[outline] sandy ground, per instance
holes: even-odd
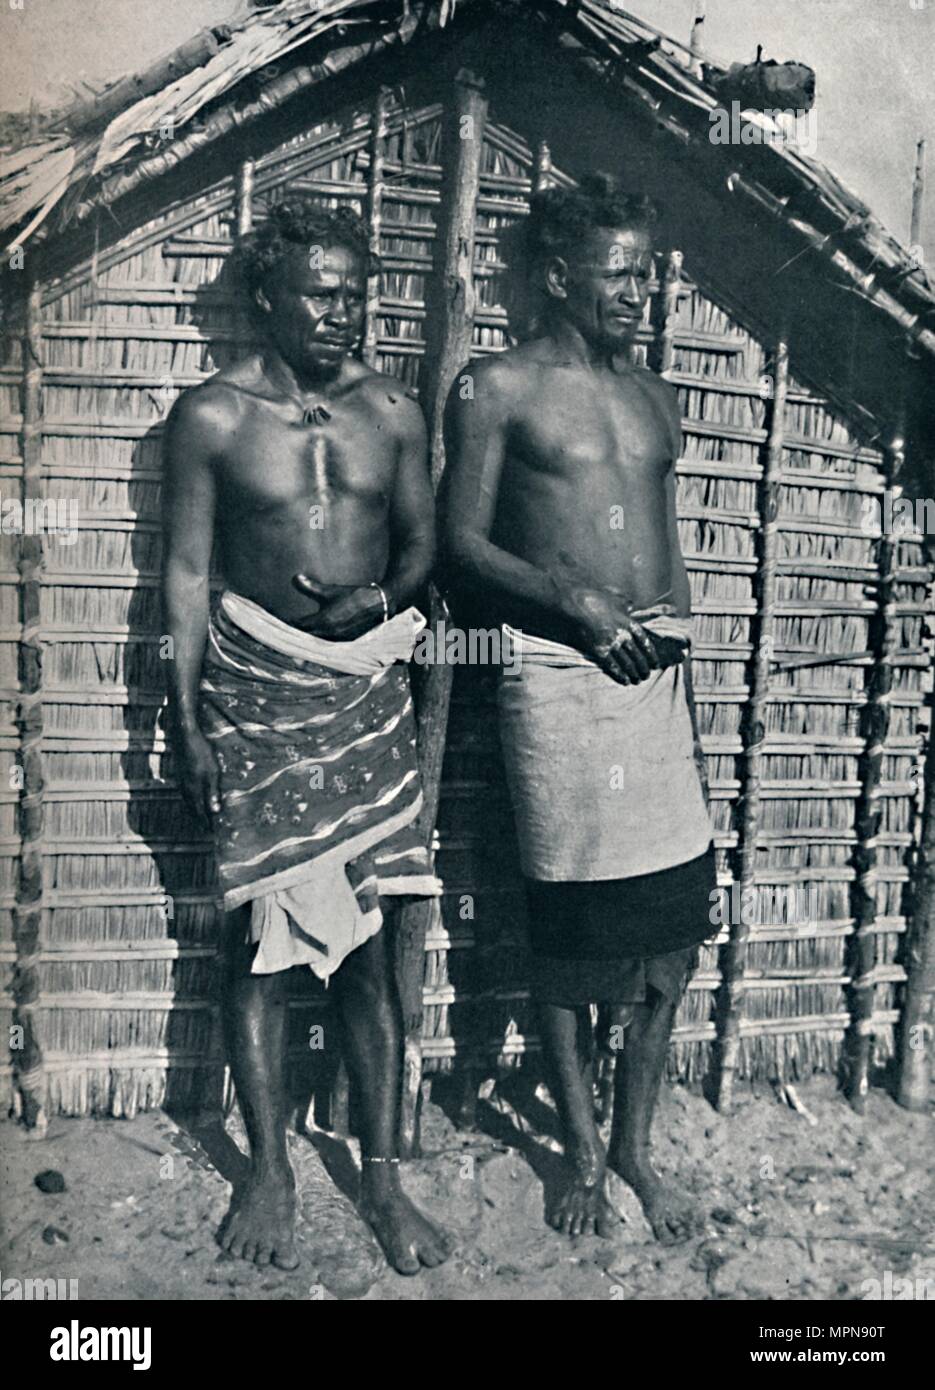
[[[672,1250],[657,1246],[631,1193],[614,1178],[611,1194],[623,1218],[616,1238],[561,1238],[543,1223],[543,1198],[557,1171],[554,1115],[544,1096],[516,1077],[503,1081],[479,1107],[477,1131],[459,1132],[434,1102],[425,1107],[422,1159],[406,1165],[404,1182],[413,1197],[457,1234],[457,1251],[445,1267],[407,1279],[388,1270],[351,1200],[356,1174],[352,1147],[319,1133],[293,1135],[291,1145],[301,1194],[300,1267],[294,1274],[246,1266],[219,1252],[212,1235],[224,1212],[243,1137],[236,1111],[223,1131],[199,1131],[199,1138],[157,1111],[128,1122],[55,1120],[44,1140],[32,1140],[14,1123],[0,1125],[3,1176],[0,1278],[77,1278],[79,1298],[158,1299],[584,1300],[605,1299],[862,1299],[876,1292],[863,1281],[910,1278],[935,1297],[935,1192],[931,1117],[903,1112],[882,1092],[871,1093],[865,1117],[856,1117],[825,1078],[798,1088],[810,1118],[789,1108],[770,1089],[739,1094],[731,1117],[721,1117],[699,1096],[679,1086],[666,1088],[654,1132],[658,1166],[693,1192],[708,1214],[706,1234]],[[66,1191],[44,1194],[34,1184],[35,1175],[49,1168],[64,1175]]]

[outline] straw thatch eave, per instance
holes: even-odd
[[[72,247],[75,228],[106,208],[124,229],[137,193],[151,208],[189,166],[192,173],[275,115],[283,117],[357,67],[384,80],[379,64],[411,47],[416,71],[424,62],[425,41],[439,46],[431,62],[439,77],[446,73],[443,56],[475,33],[479,67],[501,72],[499,101],[522,91],[527,123],[532,110],[557,144],[587,144],[592,165],[614,165],[607,151],[626,148],[625,175],[651,188],[670,214],[671,232],[713,291],[751,328],[771,338],[788,325],[795,372],[840,405],[868,441],[904,433],[921,486],[933,448],[933,423],[927,401],[935,358],[935,293],[915,259],[823,165],[783,143],[718,146],[709,139],[715,89],[686,70],[677,44],[601,0],[544,0],[518,5],[512,0],[430,0],[397,8],[363,0],[291,0],[248,17],[205,62],[154,91],[155,74],[166,71],[165,58],[135,84],[145,95],[112,116],[102,129],[80,112],[82,130],[72,139],[62,130],[0,164],[0,220],[19,242],[39,224],[52,246],[67,228]],[[567,121],[568,106],[590,91],[589,121]],[[174,137],[151,148],[160,122],[172,117]],[[19,182],[31,170],[36,183],[32,205]],[[97,105],[111,115],[116,97],[107,91]],[[769,126],[769,119],[748,113],[747,122]],[[724,256],[725,243],[743,253]]]
[[[787,217],[782,200],[768,190],[765,180],[773,150],[765,146],[729,147],[714,145],[683,125],[666,105],[632,97],[608,70],[575,43],[560,45],[563,61],[556,63],[554,45],[536,39],[524,24],[521,60],[502,28],[477,63],[496,91],[495,105],[507,122],[521,129],[535,112],[536,137],[547,140],[557,162],[565,168],[606,167],[652,195],[663,206],[665,240],[684,251],[687,269],[698,284],[748,330],[767,343],[787,334],[795,378],[834,401],[866,444],[886,444],[899,433],[909,441],[908,487],[929,493],[935,424],[930,404],[935,364],[918,318],[910,325],[890,292],[866,285],[867,274],[851,260],[856,250],[844,237],[830,238],[825,249],[801,229],[802,217]]]

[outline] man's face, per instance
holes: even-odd
[[[258,303],[266,315],[269,335],[282,356],[298,373],[316,376],[331,376],[337,373],[344,358],[362,333],[365,299],[365,273],[361,259],[345,246],[316,246],[291,250],[271,278],[266,293],[258,295]]]
[[[648,296],[652,265],[652,244],[649,234],[643,229],[594,228],[583,244],[579,258],[569,264],[564,283],[566,294],[562,310],[579,330],[588,343],[605,351],[624,350],[633,339],[640,323]]]

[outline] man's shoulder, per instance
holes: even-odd
[[[540,373],[544,364],[536,355],[533,344],[523,344],[467,363],[456,376],[452,388],[452,394],[467,400],[479,398],[513,400],[526,389],[530,381]]]
[[[670,416],[674,411],[677,416],[679,410],[679,402],[677,389],[673,384],[648,367],[640,365],[630,368],[631,378]]]
[[[371,408],[378,413],[394,433],[408,435],[424,429],[424,418],[416,392],[404,382],[393,375],[382,373],[359,362],[354,362],[350,368],[349,388],[363,397]]]
[[[216,373],[197,386],[188,389],[180,395],[172,411],[173,424],[182,424],[205,429],[232,427],[238,424],[249,401],[249,390],[255,383],[257,374],[255,360],[248,358]]]
[[[675,386],[649,367],[641,365],[634,365],[630,370],[633,376],[645,390],[661,400],[678,402],[677,392]]]

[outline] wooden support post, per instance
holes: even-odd
[[[662,375],[673,369],[675,328],[680,289],[683,257],[681,251],[672,249],[664,256],[663,267],[652,315],[655,331],[654,339],[649,351],[649,360],[653,370]]]
[[[225,1049],[220,1000],[222,987],[221,976],[222,965],[219,954],[215,957],[213,979],[214,1001],[212,1008],[210,1041],[207,1062],[208,1075],[204,1079],[199,1106],[201,1124],[222,1123],[233,1109],[236,1097],[236,1091]],[[237,238],[248,235],[253,230],[253,206],[255,187],[255,161],[247,156],[238,167],[234,184],[234,231]],[[284,1081],[289,1084],[288,1067]]]
[[[43,645],[41,633],[41,595],[44,554],[44,536],[25,527],[19,539],[19,612],[21,628],[18,657],[19,691],[17,706],[21,784],[19,810],[20,858],[13,922],[16,965],[12,990],[14,1004],[12,1025],[22,1031],[11,1035],[10,1048],[17,1097],[24,1122],[41,1133],[45,1131],[43,1058],[34,1015],[40,1003],[39,958],[42,944],[44,908],[43,891],[44,767],[42,752],[43,720],[42,697]],[[42,498],[42,386],[43,382],[42,291],[38,268],[38,251],[32,246],[25,251],[24,275],[28,276],[23,340],[22,411],[21,445],[23,465],[22,495],[24,511]]]
[[[898,549],[884,533],[879,545],[878,562],[880,581],[877,612],[871,626],[869,645],[877,658],[870,677],[867,702],[863,711],[865,747],[861,760],[861,793],[856,810],[857,847],[856,856],[857,877],[853,889],[855,929],[849,954],[851,1023],[844,1049],[844,1082],[847,1099],[856,1113],[864,1114],[873,1048],[873,1023],[875,988],[877,897],[877,839],[884,808],[882,789],[883,760],[890,719],[890,694],[893,682],[892,660],[901,645],[898,623],[889,610],[896,589],[893,573]],[[901,450],[887,451],[887,484],[894,499],[903,491],[897,480],[905,462]]]
[[[248,157],[239,166],[237,175],[235,204],[236,220],[236,230],[238,237],[249,234],[253,227],[253,203],[255,184],[255,161]]]
[[[374,102],[369,149],[370,162],[368,174],[367,215],[369,248],[373,258],[380,258],[382,210],[384,186],[384,163],[390,93],[388,88],[381,87]],[[381,285],[379,270],[369,275],[367,283],[364,333],[361,356],[366,366],[375,367],[377,359]]]
[[[443,415],[446,397],[458,371],[470,358],[475,307],[474,272],[475,220],[487,106],[482,80],[463,69],[457,74],[453,96],[442,113],[441,160],[443,175],[437,236],[436,295],[426,322],[426,342],[420,396],[429,430],[432,481],[437,490],[444,467]],[[431,900],[406,905],[401,914],[397,939],[397,965],[405,1028],[405,1076],[400,1125],[400,1153],[405,1157],[417,1152],[418,1105],[422,1066],[421,1033],[426,928],[439,905]],[[419,694],[417,720],[419,763],[425,804],[420,824],[427,842],[432,834],[437,815],[453,670],[449,663],[428,664]],[[433,588],[428,619],[433,626],[444,618],[444,605]]]
[[[914,909],[904,959],[907,977],[898,1034],[896,1097],[899,1104],[910,1111],[927,1112],[931,1102],[932,1057],[935,1046],[935,797],[931,794],[935,784],[935,738],[930,730],[925,769],[926,802],[919,859],[915,877]]]
[[[350,1133],[350,1090],[349,1075],[343,1055],[338,1061],[332,1085],[329,1106],[329,1128],[338,1137],[347,1137]]]
[[[932,1058],[935,1047],[935,694],[929,694],[930,724],[924,769],[924,803],[920,849],[913,876],[912,915],[903,955],[907,976],[897,1040],[895,1100],[910,1111],[927,1112],[931,1101]]]
[[[741,903],[750,900],[746,890],[754,890],[760,808],[760,792],[767,712],[770,696],[770,666],[773,654],[777,581],[779,488],[788,379],[788,349],[784,334],[777,345],[773,359],[773,395],[761,492],[761,544],[759,586],[759,622],[744,739],[745,768],[740,847]],[[744,1000],[744,976],[749,927],[741,911],[738,921],[730,921],[730,939],[722,953],[722,983],[718,1022],[718,1045],[717,1108],[722,1111],[729,1111],[739,1049]]]

